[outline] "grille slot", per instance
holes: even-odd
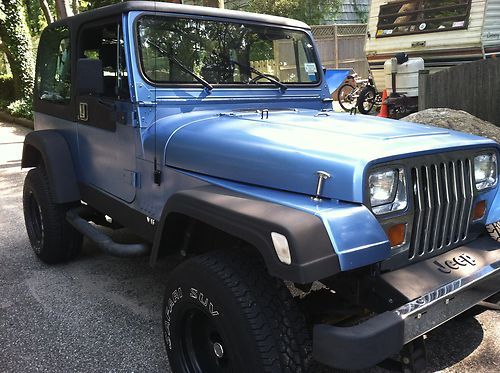
[[[470,158],[451,161],[445,161],[411,167],[412,190],[414,201],[414,216],[412,237],[409,250],[409,260],[420,258],[437,251],[445,250],[466,240],[468,233],[472,209],[474,191],[473,187],[472,162]]]

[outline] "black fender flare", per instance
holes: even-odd
[[[249,243],[259,251],[271,275],[283,279],[304,284],[328,277],[340,272],[340,264],[324,224],[317,216],[289,207],[259,199],[216,186],[211,185],[177,192],[169,198],[163,209],[161,218],[157,224],[151,256],[151,264],[155,263],[160,247],[169,243],[165,233],[166,223],[168,216],[173,213],[179,213],[207,224]],[[291,265],[285,264],[280,261],[275,251],[270,232],[276,232],[286,236],[289,244],[292,261]]]
[[[25,137],[21,165],[22,168],[33,167],[37,167],[42,161],[46,170],[53,193],[54,203],[65,203],[79,201],[81,198],[70,150],[66,141],[62,134],[55,130],[41,130],[31,132]]]

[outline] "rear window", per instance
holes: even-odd
[[[39,99],[55,103],[68,104],[71,99],[71,59],[70,32],[67,27],[55,27],[57,28],[46,29],[43,34],[40,43],[38,62],[38,69],[36,77],[36,90]]]
[[[386,37],[413,34],[464,29],[468,27],[471,4],[471,0],[398,0],[390,1],[380,8],[376,37]]]

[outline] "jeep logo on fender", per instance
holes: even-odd
[[[457,270],[468,265],[475,266],[476,262],[474,258],[467,254],[462,254],[459,256],[454,257],[450,260],[448,259],[443,262],[436,260],[433,262],[437,267],[440,272],[448,274],[452,272],[453,270]]]

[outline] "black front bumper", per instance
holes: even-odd
[[[370,367],[399,352],[405,344],[419,337],[456,316],[480,302],[500,291],[500,244],[488,237],[484,237],[446,253],[419,263],[388,273],[387,281],[406,289],[406,294],[416,294],[417,290],[428,289],[397,309],[382,313],[360,324],[349,327],[339,327],[328,325],[315,325],[313,335],[313,355],[316,360],[333,367],[343,369],[360,369]],[[429,284],[440,284],[431,288]]]

